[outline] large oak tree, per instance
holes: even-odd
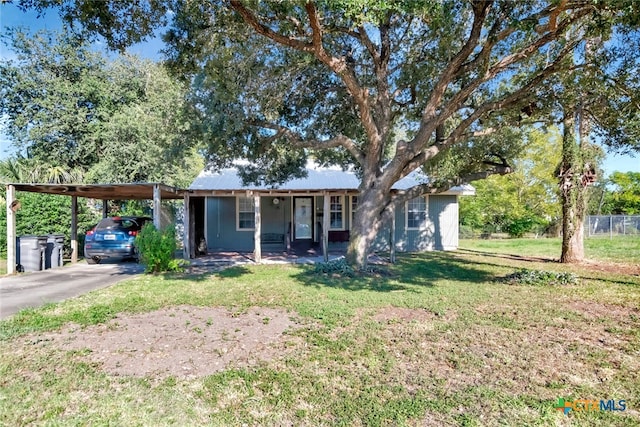
[[[274,183],[300,171],[309,155],[321,162],[355,166],[361,177],[359,202],[347,258],[360,267],[364,266],[371,242],[397,207],[418,196],[441,191],[453,185],[511,171],[510,160],[520,149],[519,126],[536,121],[557,121],[552,113],[562,92],[557,79],[575,69],[574,56],[589,38],[609,36],[618,19],[634,16],[636,6],[630,1],[561,0],[485,1],[449,0],[426,2],[348,0],[283,2],[208,1],[93,2],[89,5],[80,0],[61,1],[61,12],[72,22],[82,22],[90,32],[102,34],[113,46],[120,48],[152,31],[155,23],[170,18],[172,26],[166,36],[170,64],[193,83],[195,111],[202,119],[201,131],[209,140],[209,159],[215,167],[239,157],[255,160],[246,177]],[[428,170],[430,179],[406,191],[390,192],[395,182],[420,169]],[[60,4],[57,0],[28,0],[24,5],[40,7]],[[170,7],[172,14],[164,15],[165,7]]]

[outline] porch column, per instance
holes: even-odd
[[[324,262],[328,262],[329,258],[328,245],[328,235],[330,224],[330,196],[328,192],[324,192],[323,207],[323,213],[322,236],[322,240],[323,254]]]
[[[160,230],[161,226],[161,194],[159,184],[154,184],[153,193],[153,223],[157,230]]]
[[[260,194],[256,194],[254,197],[254,218],[255,222],[254,235],[254,255],[256,264],[261,262],[261,221]]]
[[[390,225],[391,229],[390,230],[390,239],[389,243],[390,247],[390,262],[395,264],[396,258],[396,250],[395,246],[396,240],[396,225],[395,208],[395,204],[391,204],[391,218]]]
[[[78,220],[77,215],[78,211],[77,196],[72,196],[71,203],[71,263],[78,263],[78,245],[77,236]]]
[[[7,274],[15,274],[17,261],[16,258],[16,212],[14,212],[15,203],[15,187],[12,185],[6,185],[6,207],[7,229]]]
[[[184,198],[183,221],[183,259],[191,259],[191,242],[190,233],[191,229],[190,224],[190,196],[188,192],[185,192]]]

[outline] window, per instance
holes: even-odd
[[[245,230],[249,231],[255,229],[255,208],[254,199],[251,197],[239,197],[235,200],[237,200],[237,230]]]
[[[330,196],[330,229],[337,230],[344,230],[344,218],[343,214],[344,210],[343,201],[343,196]]]
[[[351,196],[351,227],[353,228],[354,221],[355,217],[355,212],[357,208],[358,204],[358,196]]]
[[[406,202],[406,229],[420,229],[424,227],[426,222],[427,214],[427,205],[425,197],[419,197]]]

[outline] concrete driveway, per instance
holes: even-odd
[[[84,294],[96,289],[100,289],[142,273],[145,268],[141,265],[130,262],[120,262],[105,260],[101,264],[89,265],[83,262],[73,265],[36,272],[0,277],[0,319],[5,319],[23,309],[31,307],[35,308],[51,302],[58,302]]]

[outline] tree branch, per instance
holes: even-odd
[[[310,1],[304,5],[309,19],[309,24],[312,31],[310,43],[280,34],[272,30],[264,24],[260,23],[257,16],[245,6],[241,0],[230,0],[231,8],[239,13],[243,20],[260,34],[282,45],[304,52],[313,54],[316,58],[331,69],[342,81],[358,107],[361,122],[371,144],[380,140],[378,129],[370,108],[368,91],[359,84],[354,71],[348,64],[345,57],[334,57],[327,52],[323,45],[323,28],[314,3]],[[366,157],[358,148],[358,155],[353,157],[366,167],[364,161]]]
[[[436,114],[437,109],[441,102],[447,88],[456,74],[458,70],[475,49],[482,32],[482,28],[491,4],[491,2],[479,2],[474,4],[473,10],[474,14],[474,21],[468,38],[462,48],[454,57],[442,73],[433,90],[431,96],[423,109],[422,118],[420,129],[413,140],[412,145],[418,149],[427,142],[439,123],[432,123],[432,119]]]
[[[415,156],[420,156],[419,152],[429,140],[434,128],[454,112],[458,105],[462,103],[482,84],[494,78],[509,67],[539,50],[543,46],[554,40],[573,23],[578,21],[588,13],[588,9],[582,9],[575,12],[568,18],[564,20],[552,30],[537,39],[524,48],[504,58],[499,62],[488,68],[486,72],[480,75],[456,93],[452,99],[447,102],[447,107],[439,115],[441,119],[428,125],[427,107],[424,111],[421,128],[412,142],[410,152]],[[552,65],[557,65],[559,59],[563,58],[571,51],[565,47],[556,59]],[[494,109],[501,109],[510,104],[499,103],[491,103]],[[506,37],[511,30],[505,30],[499,37]],[[479,55],[490,56],[490,50],[484,53],[481,51]],[[478,56],[474,62],[478,65],[482,63]],[[479,20],[478,15],[474,20],[474,28]],[[550,70],[557,67],[548,66],[544,70]],[[539,15],[549,14],[552,10],[548,10]],[[465,65],[460,64],[459,69],[465,68]],[[434,113],[436,107],[429,107]],[[569,45],[575,48],[575,42]],[[521,94],[525,91],[518,91],[516,93]],[[408,169],[405,165],[403,173]],[[477,44],[479,34],[475,39]],[[470,125],[475,119],[468,123]],[[482,17],[486,16],[486,8],[485,13]],[[531,84],[525,87],[530,88]],[[476,119],[481,116],[477,115]]]
[[[255,29],[257,33],[262,35],[282,45],[306,52],[313,53],[314,49],[312,44],[301,41],[295,38],[283,35],[274,31],[267,26],[259,22],[258,18],[249,9],[244,6],[244,2],[240,0],[230,0],[230,5],[232,9],[239,13],[245,22]]]
[[[526,84],[519,89],[500,99],[485,103],[479,107],[461,122],[447,138],[440,143],[436,143],[414,156],[410,161],[406,162],[404,167],[400,175],[401,178],[407,175],[425,163],[428,159],[432,158],[439,153],[441,149],[452,145],[469,136],[466,132],[469,127],[477,120],[481,117],[493,111],[497,111],[504,110],[509,107],[526,101],[530,98],[532,89],[541,83],[548,76],[556,72],[560,66],[563,59],[572,51],[578,42],[574,41],[566,46],[553,63],[549,65],[542,70]]]
[[[430,194],[436,194],[444,192],[456,186],[470,183],[474,181],[485,179],[492,175],[505,175],[514,171],[505,161],[504,163],[482,162],[491,166],[491,167],[483,171],[473,172],[469,173],[457,178],[443,181],[439,181],[436,183],[426,183],[418,185],[406,190],[400,190],[394,193],[392,200],[397,206],[405,202],[420,196]]]
[[[314,2],[306,2],[305,8],[309,17],[310,25],[312,29],[312,43],[314,50],[315,56],[341,78],[347,89],[358,106],[360,114],[360,120],[368,137],[370,144],[374,144],[379,143],[380,137],[379,131],[372,113],[369,101],[369,94],[367,89],[361,87],[355,75],[354,71],[347,63],[345,57],[337,58],[330,55],[326,52],[322,43],[322,39],[323,31],[317,11]],[[360,163],[366,168],[368,166],[364,163]],[[366,159],[363,155],[362,160]]]
[[[276,140],[283,137],[287,139],[295,148],[308,148],[320,150],[339,147],[345,148],[359,164],[364,164],[364,154],[352,139],[343,135],[339,135],[327,140],[306,140],[300,137],[297,133],[286,127],[264,121],[256,121],[249,121],[252,126],[259,127],[276,131],[274,135],[266,139],[265,142],[271,144]]]

